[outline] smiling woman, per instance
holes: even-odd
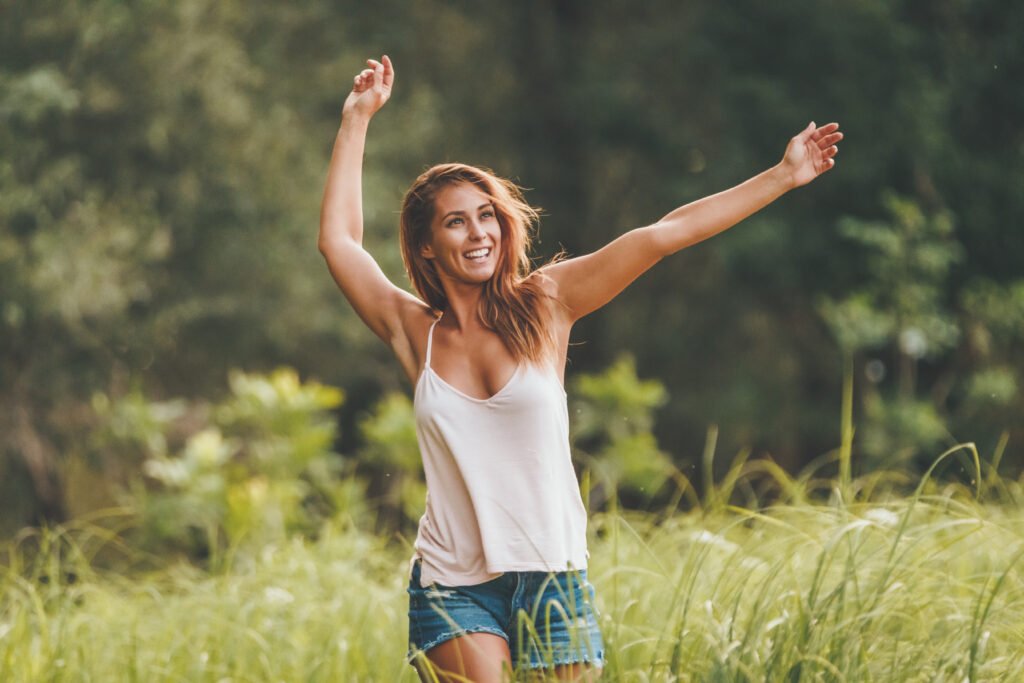
[[[449,292],[464,293],[477,300],[481,321],[500,336],[514,354],[539,362],[554,350],[556,341],[550,333],[547,296],[538,278],[530,278],[531,227],[538,212],[527,203],[518,187],[486,170],[461,164],[444,164],[433,167],[418,177],[405,196],[401,217],[401,249],[407,271],[418,294],[437,312],[443,312],[449,305]]]
[[[416,424],[428,491],[425,512],[420,522],[409,572],[409,659],[424,680],[500,681],[507,672],[551,669],[558,678],[596,680],[604,663],[604,646],[597,620],[596,592],[587,579],[587,518],[571,459],[564,376],[571,327],[577,320],[603,306],[662,258],[724,230],[834,166],[839,124],[810,125],[790,140],[782,162],[733,188],[673,210],[655,224],[630,231],[594,253],[530,269],[530,229],[538,215],[514,184],[484,169],[460,164],[436,165],[417,178],[403,200],[400,242],[406,269],[418,297],[392,284],[362,246],[361,163],[369,121],[390,97],[396,73],[387,55],[359,73],[345,102],[327,178],[321,216],[319,246],[338,285],[363,321],[392,349],[413,386]]]

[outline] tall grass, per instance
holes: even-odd
[[[902,497],[892,492],[901,477],[883,474],[845,484],[805,478],[793,480],[761,463],[741,463],[692,511],[657,514],[616,511],[592,514],[590,579],[595,585],[608,658],[604,681],[1024,681],[1024,524],[1019,483],[1002,479],[969,460],[973,485],[939,484],[929,478]],[[214,575],[184,563],[157,571],[120,575],[94,570],[93,553],[118,542],[116,535],[97,536],[92,526],[29,533],[11,544],[0,578],[0,681],[416,681],[412,668],[405,664],[407,547],[349,527],[327,528],[317,542],[298,540],[265,547],[260,554]],[[757,487],[751,473],[768,471],[775,487],[773,506],[734,505]],[[951,451],[945,462],[964,454]]]

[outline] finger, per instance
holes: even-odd
[[[387,55],[383,55],[382,59],[384,67],[384,85],[389,88],[393,85],[395,74],[393,65],[390,59]]]
[[[374,89],[378,91],[382,89],[384,77],[384,66],[379,62],[374,62],[374,69],[372,73],[372,84]]]
[[[812,120],[806,128],[801,131],[797,136],[798,138],[802,139],[806,139],[814,133],[815,129],[815,124]]]
[[[838,147],[834,145],[823,150],[823,155],[830,158],[836,155],[838,151]]]
[[[362,90],[366,88],[372,75],[372,71],[368,70],[364,70],[354,78],[354,82],[356,90]]]
[[[817,142],[822,137],[829,135],[838,130],[840,124],[833,122],[831,122],[816,129],[813,139]]]
[[[843,133],[832,133],[834,134],[824,136],[817,140],[819,148],[824,149],[837,143],[844,138]]]

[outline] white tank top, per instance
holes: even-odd
[[[570,457],[567,397],[553,367],[521,362],[505,386],[488,399],[471,398],[448,384],[430,368],[433,322],[428,335],[425,364],[414,391],[414,413],[427,486],[426,509],[419,522],[411,564],[422,557],[421,583],[454,586],[476,585],[493,579],[507,571],[560,571],[585,569],[589,555],[586,545],[587,517]]]

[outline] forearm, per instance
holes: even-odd
[[[731,227],[771,203],[794,186],[791,176],[781,165],[777,165],[732,188],[687,204],[672,211],[655,224],[658,247],[663,256],[670,254],[706,239]]]
[[[328,244],[344,239],[350,239],[361,245],[363,229],[362,194],[362,165],[369,119],[358,115],[344,117],[336,137],[328,171],[321,211],[319,242],[321,248]]]

